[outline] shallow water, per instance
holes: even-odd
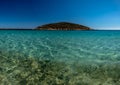
[[[0,33],[0,84],[3,85],[120,85],[120,31],[49,31],[17,30],[1,30]]]

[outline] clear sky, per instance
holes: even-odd
[[[0,28],[34,28],[37,26],[48,23],[59,22],[63,21],[76,23],[91,27],[91,28],[98,29],[120,29],[120,0],[0,0]]]

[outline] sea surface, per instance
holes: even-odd
[[[28,30],[0,30],[0,85],[120,85],[120,31],[66,31],[48,31]]]

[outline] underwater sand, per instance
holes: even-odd
[[[120,85],[120,31],[43,31],[23,30],[1,30],[0,33],[0,85]]]

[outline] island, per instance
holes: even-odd
[[[92,30],[92,29],[86,26],[81,25],[73,23],[65,22],[60,22],[56,23],[46,24],[45,25],[39,26],[34,29],[38,30]]]

